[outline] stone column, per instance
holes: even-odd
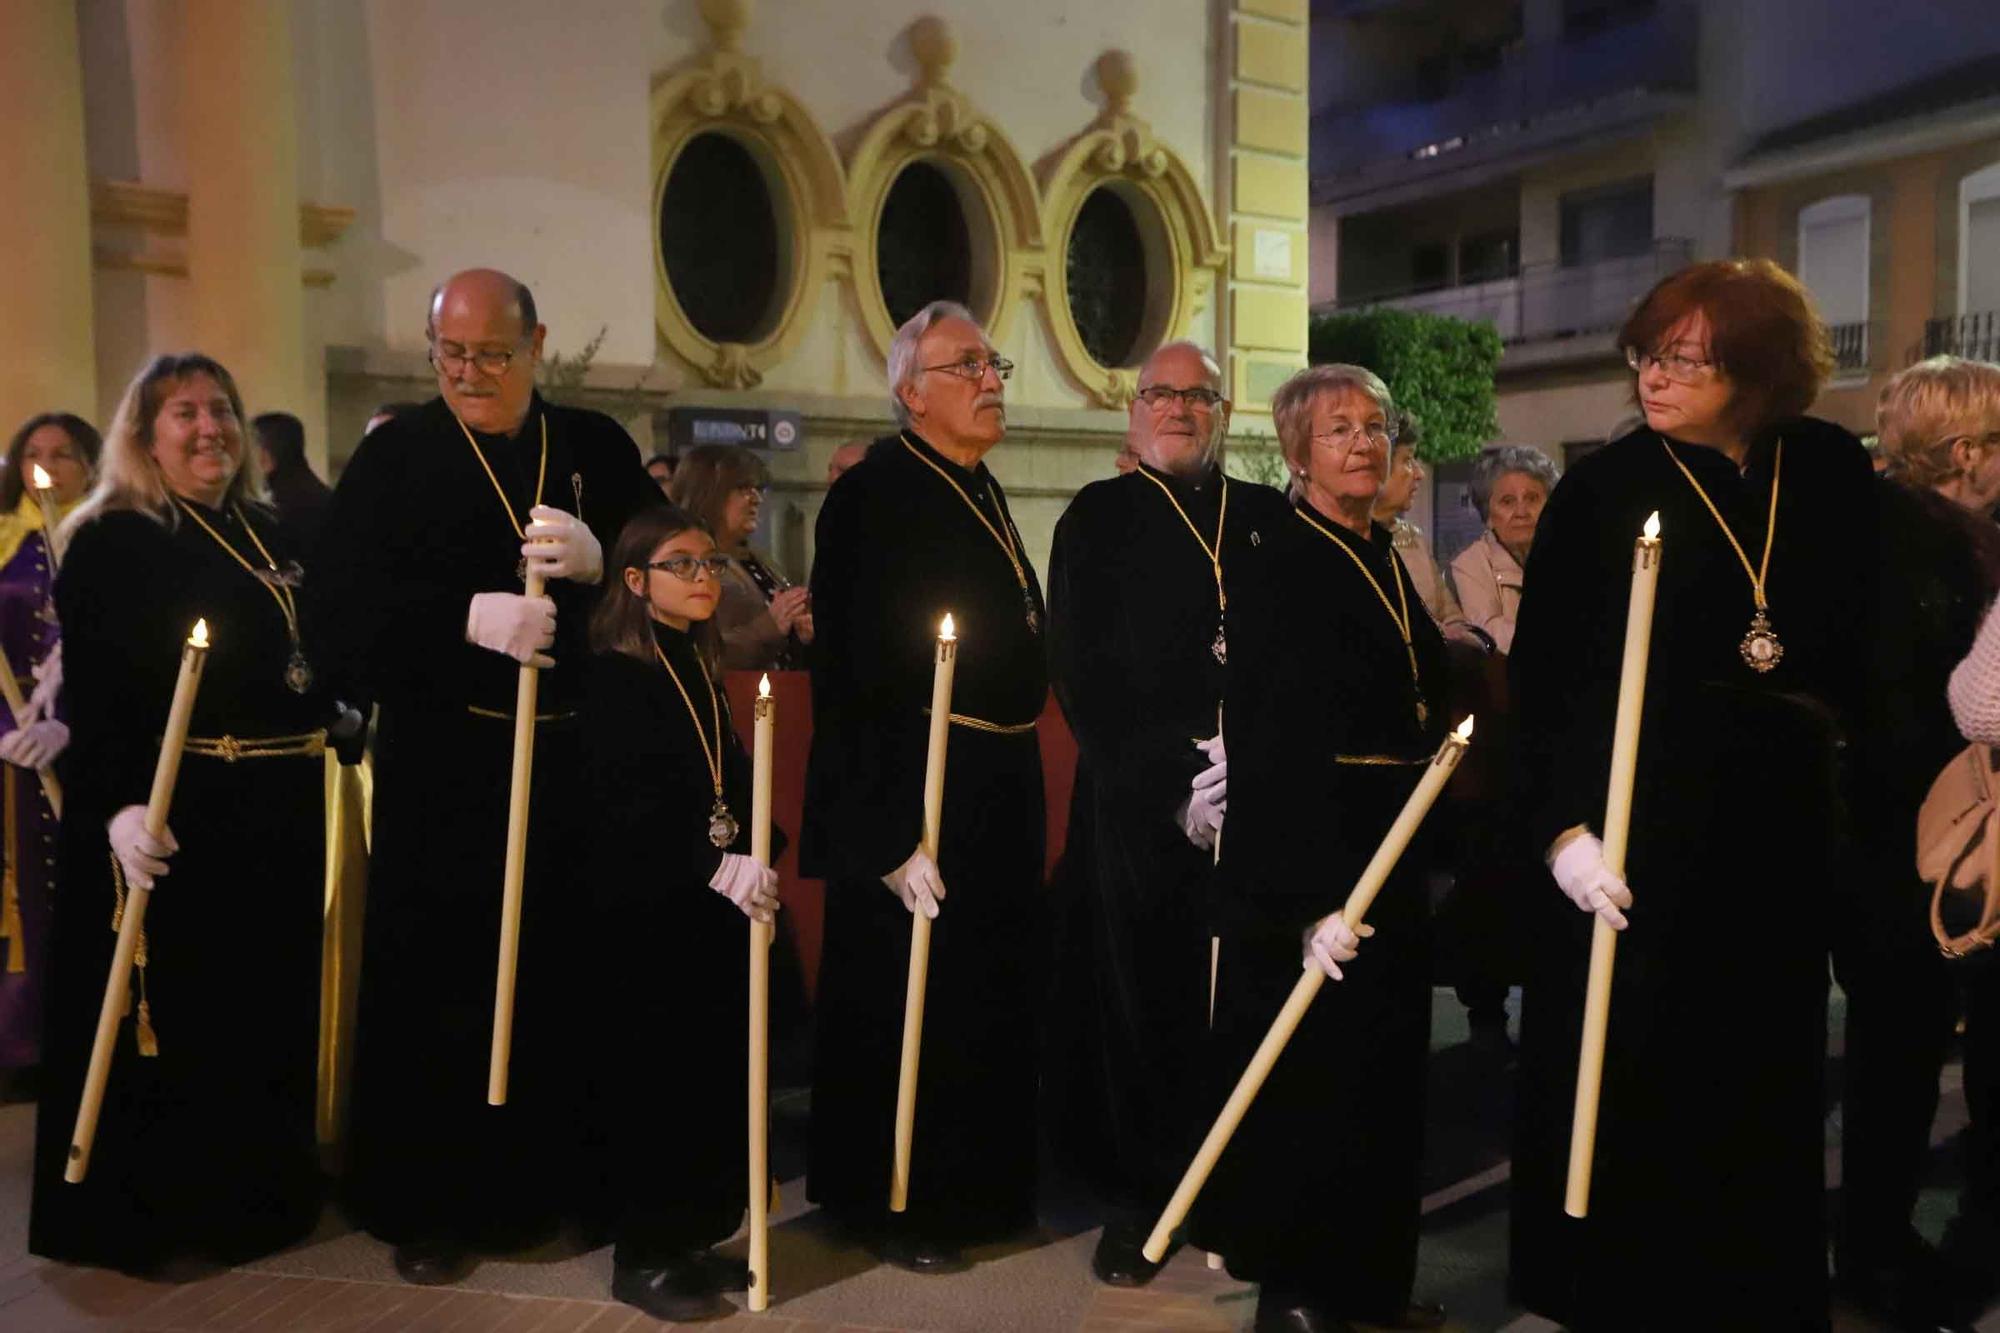
[[[298,135],[293,89],[292,6],[252,0],[187,0],[177,57],[183,101],[188,198],[188,292],[197,347],[222,362],[237,379],[249,413],[286,410],[306,422],[309,446],[321,461],[325,456],[325,376],[306,364],[298,170]]]
[[[46,410],[68,410],[93,419],[97,413],[90,213],[79,39],[74,5],[66,2],[11,5],[0,45],[0,179],[7,181],[10,203],[0,210],[0,308],[8,311],[17,331],[0,363],[0,445],[27,416]]]

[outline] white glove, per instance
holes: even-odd
[[[1227,800],[1227,781],[1228,767],[1226,759],[1218,758],[1210,766],[1196,775],[1191,784],[1191,790],[1196,793],[1208,793],[1208,799],[1220,809],[1226,810]],[[1216,753],[1220,755],[1220,743],[1216,742]]]
[[[1347,927],[1343,912],[1336,911],[1319,923],[1307,936],[1302,966],[1308,968],[1317,965],[1329,977],[1335,980],[1344,979],[1338,963],[1352,960],[1357,956],[1359,940],[1374,935],[1374,927],[1365,923],[1357,928]]]
[[[1177,817],[1184,834],[1196,848],[1206,851],[1213,849],[1222,826],[1226,809],[1226,781],[1217,780],[1205,788],[1198,785],[1204,778],[1221,771],[1226,779],[1226,767],[1217,766],[1206,770],[1195,779],[1196,785],[1177,811]]]
[[[40,769],[51,763],[67,746],[70,736],[69,728],[61,721],[45,718],[17,728],[0,739],[0,759],[26,769]]]
[[[36,685],[28,701],[26,716],[17,720],[23,727],[35,719],[54,716],[56,703],[63,684],[63,667],[62,648],[59,641],[46,657],[30,669]]]
[[[1221,765],[1226,764],[1226,753],[1223,736],[1219,731],[1218,734],[1207,739],[1194,742],[1196,748],[1201,750],[1210,760],[1212,764]]]
[[[554,666],[554,660],[545,654],[554,644],[556,606],[550,597],[530,598],[521,594],[498,592],[474,594],[470,602],[466,631],[467,642],[513,658],[523,664],[545,669]]]
[[[1601,841],[1593,835],[1586,833],[1573,839],[1556,854],[1550,867],[1557,884],[1580,910],[1595,913],[1615,929],[1623,930],[1628,922],[1620,909],[1631,907],[1633,899],[1629,886],[1605,864]]]
[[[167,875],[169,868],[164,859],[179,850],[169,829],[156,839],[145,827],[146,807],[136,804],[123,807],[109,821],[107,828],[111,849],[118,861],[128,887],[153,889],[156,877]]]
[[[940,903],[946,894],[937,865],[920,847],[897,869],[882,877],[886,886],[900,898],[906,908],[913,914],[920,910],[927,918],[934,919],[938,916]]]
[[[599,542],[586,524],[567,512],[545,505],[536,505],[530,511],[530,521],[526,528],[522,554],[529,562],[529,569],[548,578],[564,578],[588,584],[598,583],[603,571],[603,553]]]
[[[780,905],[777,894],[778,878],[775,871],[762,866],[749,856],[725,851],[717,870],[709,882],[710,887],[727,898],[747,916],[758,922],[771,922]]]

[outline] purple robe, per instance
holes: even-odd
[[[30,1067],[39,1063],[43,994],[55,868],[57,821],[33,771],[0,763],[0,858],[4,858],[4,893],[0,893],[0,943],[0,1070]],[[43,532],[30,532],[0,571],[0,645],[6,664],[16,671],[23,698],[35,689],[29,670],[55,648],[60,638],[51,596],[52,581]],[[0,737],[15,729],[11,712],[0,707]]]

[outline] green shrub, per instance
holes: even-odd
[[[1398,405],[1414,413],[1421,425],[1420,457],[1432,463],[1474,456],[1498,431],[1494,377],[1502,352],[1502,342],[1493,327],[1427,313],[1380,307],[1314,316],[1309,327],[1309,358],[1312,363],[1343,362],[1365,366],[1385,379]]]

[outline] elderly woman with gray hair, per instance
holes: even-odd
[[[1451,571],[1465,615],[1491,637],[1499,653],[1511,649],[1521,594],[1525,564],[1540,515],[1558,476],[1553,463],[1539,450],[1519,445],[1503,445],[1484,451],[1475,464],[1471,483],[1474,502],[1488,525],[1477,539],[1452,560]]]
[[[1378,376],[1358,366],[1325,364],[1302,371],[1279,388],[1271,405],[1291,484],[1292,512],[1260,520],[1245,549],[1252,560],[1232,582],[1224,729],[1232,773],[1218,888],[1219,963],[1211,1045],[1214,1103],[1219,1104],[1294,984],[1301,964],[1345,980],[1320,995],[1220,1163],[1196,1219],[1196,1241],[1227,1257],[1232,1274],[1261,1284],[1256,1329],[1344,1328],[1348,1319],[1388,1327],[1437,1327],[1444,1312],[1411,1301],[1416,1268],[1422,1112],[1430,1001],[1428,912],[1420,846],[1405,857],[1371,913],[1379,934],[1362,950],[1336,910],[1412,788],[1447,719],[1443,642],[1384,526],[1370,518],[1394,445],[1391,394]]]

